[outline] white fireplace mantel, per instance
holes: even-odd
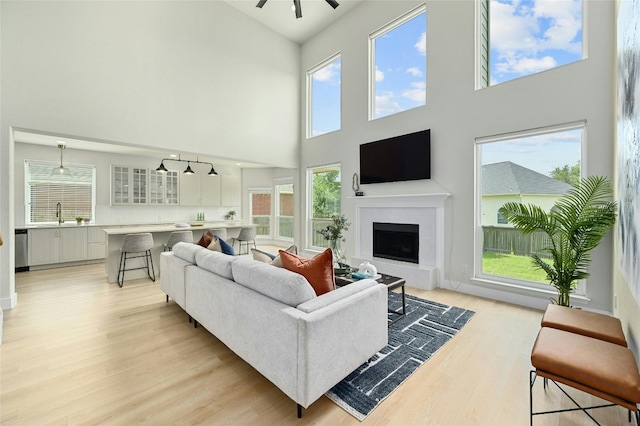
[[[438,284],[444,281],[445,245],[444,239],[445,229],[445,203],[450,194],[446,193],[437,193],[433,194],[391,195],[349,197],[350,201],[354,201],[356,210],[356,256],[352,257],[351,263],[356,265],[365,260],[370,261],[381,272],[405,278],[407,285],[430,290],[436,288]],[[373,222],[411,223],[419,225],[419,260],[417,264],[373,257]]]

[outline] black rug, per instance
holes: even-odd
[[[386,398],[425,362],[456,334],[470,319],[474,315],[473,311],[429,301],[406,294],[406,303],[407,315],[389,325],[389,338],[388,345],[371,358],[370,362],[362,365],[330,390],[326,396],[359,420],[363,420]],[[389,294],[389,308],[400,311],[402,305],[401,294],[393,292]],[[394,318],[392,313],[389,318]]]

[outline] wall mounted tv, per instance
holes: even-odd
[[[430,129],[368,143],[360,144],[360,183],[367,184],[427,179],[431,179],[430,144]]]

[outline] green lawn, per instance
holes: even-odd
[[[486,274],[502,276],[539,282],[548,283],[546,279],[546,274],[543,270],[539,269],[534,266],[530,257],[526,256],[522,256],[503,254],[491,252],[483,252],[483,259],[482,272]]]

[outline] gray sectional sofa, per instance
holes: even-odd
[[[178,243],[172,251],[161,254],[161,289],[193,318],[298,404],[298,418],[302,411],[387,344],[387,288],[372,280],[363,280],[317,297],[311,286],[302,275],[245,257],[235,257],[208,250],[196,244]]]

